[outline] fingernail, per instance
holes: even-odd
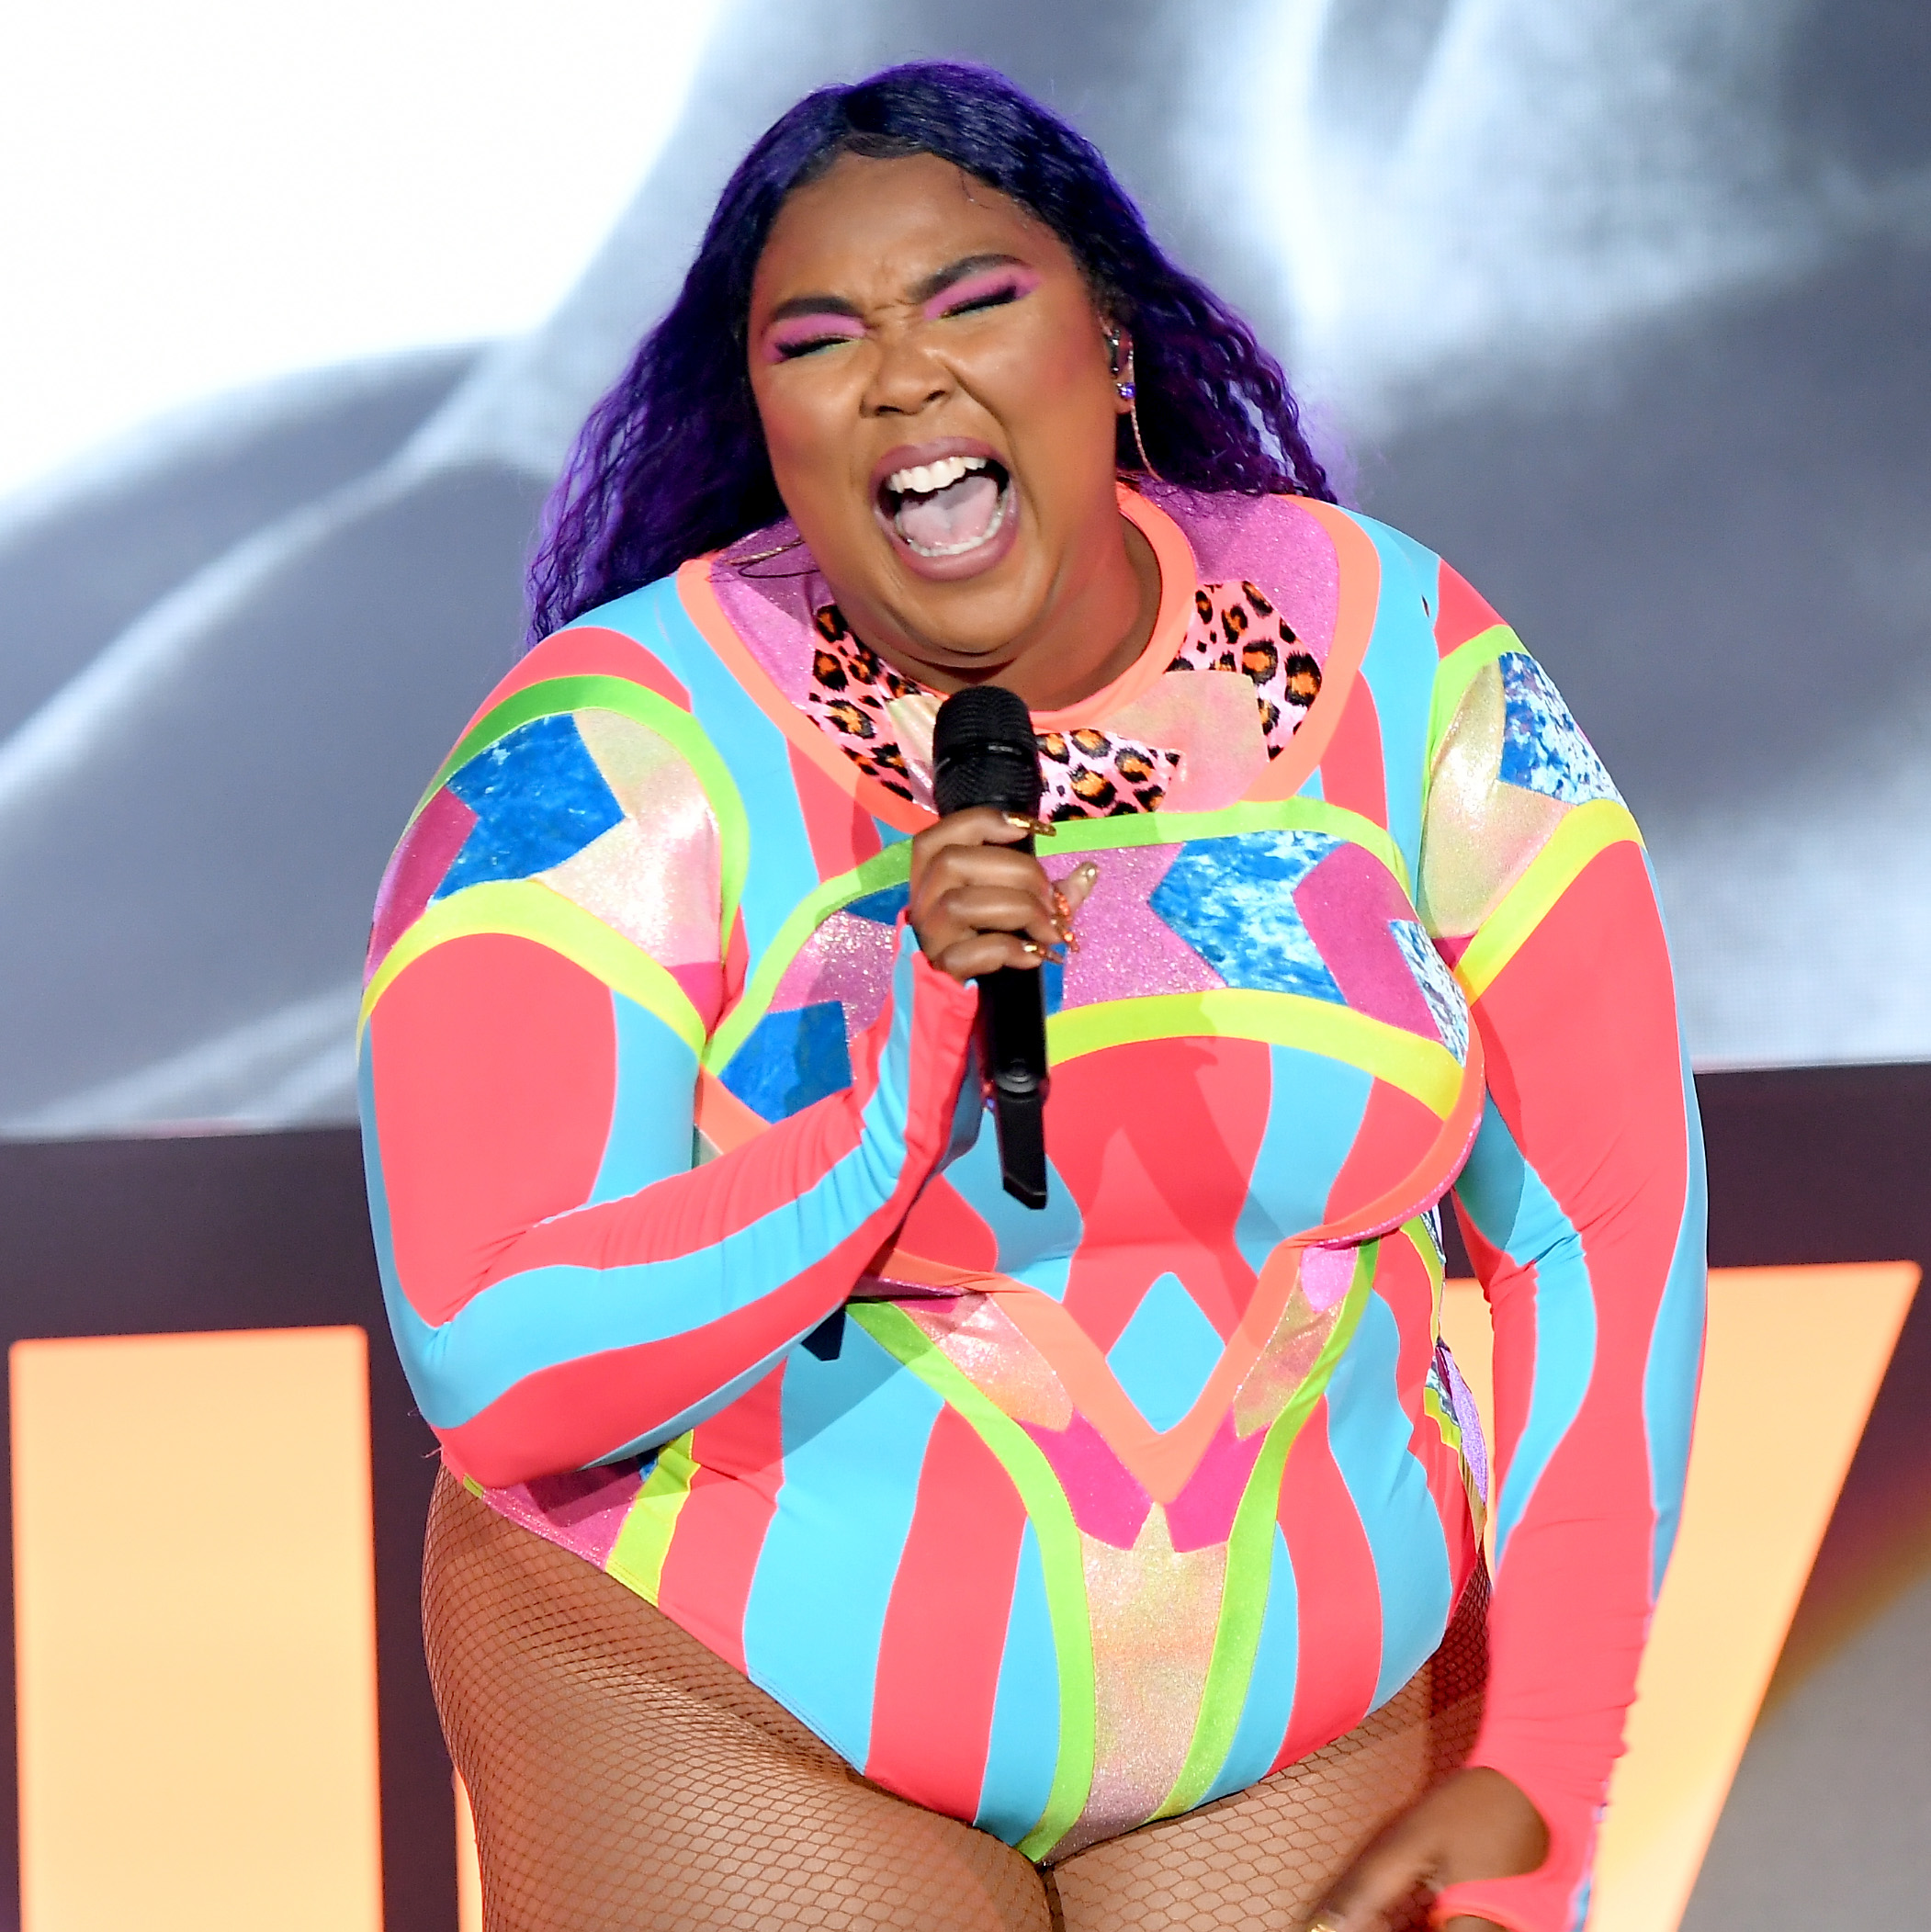
[[[1001,815],[1009,825],[1035,836],[1050,837],[1056,836],[1057,827],[1054,823],[1036,818],[1016,813],[1006,813]]]
[[[1071,877],[1078,878],[1090,883],[1098,878],[1100,871],[1098,864],[1091,860],[1086,860],[1075,868]]]

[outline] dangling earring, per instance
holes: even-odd
[[[1117,331],[1109,329],[1106,333],[1110,355],[1110,373],[1113,376],[1117,396],[1128,404],[1128,417],[1142,471],[1156,481],[1161,480],[1148,458],[1137,415],[1136,400],[1136,385],[1133,378],[1132,353],[1130,349],[1125,352],[1124,374],[1121,338]]]

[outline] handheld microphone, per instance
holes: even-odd
[[[1004,967],[979,977],[981,1056],[995,1114],[1003,1183],[1006,1192],[1029,1208],[1044,1209],[1047,1195],[1043,1111],[1047,1093],[1044,986],[1040,971]],[[1015,693],[988,684],[958,691],[939,706],[933,731],[934,799],[942,816],[977,806],[1036,818],[1043,790],[1038,754],[1028,707]],[[1017,848],[1032,854],[1034,842],[1029,834]]]

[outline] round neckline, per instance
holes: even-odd
[[[1123,483],[1115,485],[1122,515],[1147,542],[1155,559],[1159,589],[1154,622],[1146,647],[1127,667],[1089,695],[1054,709],[1029,709],[1039,730],[1063,733],[1085,727],[1099,728],[1107,716],[1129,704],[1169,667],[1185,644],[1197,572],[1190,544],[1177,522]],[[919,696],[943,704],[946,694],[891,664],[851,632],[847,623],[845,634],[892,674],[913,687]],[[819,609],[838,609],[835,598]]]
[[[1160,586],[1155,619],[1146,645],[1137,658],[1110,682],[1084,698],[1050,711],[1033,711],[1035,727],[1047,731],[1067,731],[1086,726],[1101,727],[1105,718],[1142,695],[1171,664],[1185,642],[1196,583],[1196,566],[1190,543],[1177,522],[1126,484],[1117,483],[1116,493],[1122,514],[1146,539],[1153,552]]]

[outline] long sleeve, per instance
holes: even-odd
[[[1640,834],[1601,764],[1541,669],[1496,622],[1443,658],[1421,868],[1424,917],[1457,973],[1485,1044],[1489,1090],[1482,1127],[1456,1192],[1462,1223],[1492,1309],[1495,1335],[1496,1570],[1486,1714],[1471,1762],[1504,1772],[1536,1803],[1551,1831],[1550,1852],[1536,1873],[1444,1891],[1436,1915],[1482,1915],[1515,1932],[1570,1932],[1586,1915],[1595,1835],[1648,1628],[1678,1520],[1701,1352],[1704,1295],[1704,1202],[1700,1132],[1677,1024],[1666,943]],[[1445,594],[1466,611],[1474,595],[1444,570]]]
[[[852,1045],[853,1083],[694,1168],[694,1102],[705,1041],[726,1010],[714,823],[687,763],[641,722],[604,712],[548,713],[471,751],[432,794],[398,853],[379,911],[359,1057],[369,1192],[389,1315],[412,1391],[453,1465],[492,1487],[611,1459],[670,1439],[732,1399],[841,1304],[952,1145],[977,999],[925,962],[909,928],[899,931],[885,1008]]]

